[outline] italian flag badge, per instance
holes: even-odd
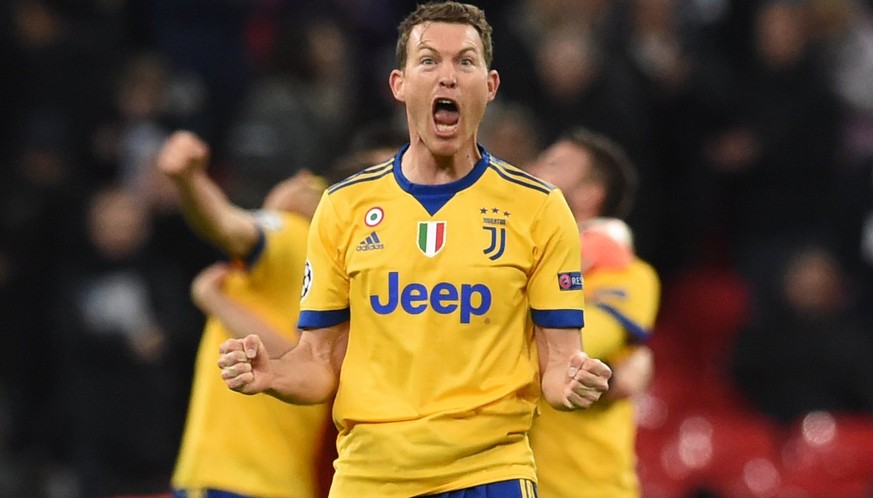
[[[445,244],[446,221],[430,221],[428,222],[418,222],[417,245],[424,255],[428,257],[433,257],[441,251]]]

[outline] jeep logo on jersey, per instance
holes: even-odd
[[[370,295],[370,302],[373,309],[377,314],[384,315],[393,313],[399,306],[407,313],[413,315],[421,314],[429,308],[439,314],[446,315],[459,312],[461,324],[469,324],[473,315],[480,316],[488,312],[490,308],[492,299],[490,290],[485,284],[461,284],[460,289],[451,283],[445,282],[436,283],[430,290],[423,284],[415,282],[410,283],[400,289],[399,272],[389,272],[388,277],[388,295],[384,297],[377,295]]]
[[[444,221],[432,221],[428,222],[418,222],[417,245],[424,255],[431,258],[438,254],[445,245],[446,235],[446,227],[447,223]]]

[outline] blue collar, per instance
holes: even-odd
[[[403,175],[401,167],[401,159],[409,147],[408,143],[395,155],[393,168],[394,176],[401,189],[413,196],[428,212],[432,216],[437,212],[457,193],[471,186],[482,176],[491,160],[491,156],[483,146],[476,144],[482,158],[476,163],[471,171],[464,177],[450,183],[435,185],[424,185],[412,183]]]

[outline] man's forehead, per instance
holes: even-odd
[[[463,38],[458,38],[457,41],[461,45],[460,49],[464,49],[471,48],[480,53],[482,52],[482,42],[477,30],[472,26],[468,24],[458,23],[436,22],[427,21],[414,26],[410,34],[410,48],[414,50],[422,48],[438,48],[439,42],[445,42],[445,33],[454,32],[453,34],[462,34]]]
[[[562,140],[554,144],[545,151],[544,155],[547,162],[552,163],[558,163],[565,164],[571,162],[584,168],[586,167],[589,159],[589,154],[586,149],[569,141]]]
[[[572,143],[565,141],[559,141],[551,146],[546,150],[546,155],[553,158],[558,157],[564,158],[570,156],[577,155],[582,151]]]
[[[555,144],[556,148],[565,152],[569,154],[574,154],[580,156],[586,157],[590,155],[590,151],[587,147],[575,142],[571,140],[562,140]]]

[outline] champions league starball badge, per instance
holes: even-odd
[[[312,267],[310,261],[307,259],[305,263],[304,273],[302,287],[301,295],[301,299],[305,298],[308,294],[312,284]]]

